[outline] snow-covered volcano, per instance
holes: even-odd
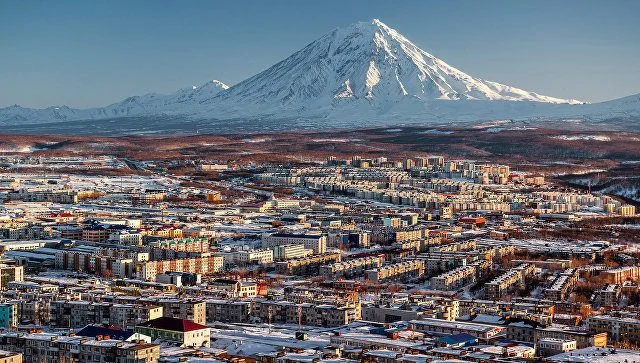
[[[582,102],[550,97],[470,76],[421,49],[395,30],[375,18],[370,22],[360,22],[344,28],[338,28],[268,69],[232,87],[219,97],[232,99],[240,104],[260,104],[268,108],[287,107],[324,107],[348,100],[366,100],[371,103],[395,102],[405,98],[416,98],[420,100],[495,100],[577,104]]]
[[[333,30],[282,61],[260,73],[230,87],[219,81],[208,82],[199,87],[189,87],[168,95],[152,94],[130,97],[120,102],[105,107],[79,110],[63,106],[40,109],[31,109],[14,106],[0,109],[0,124],[15,125],[72,121],[125,119],[132,117],[158,119],[169,117],[174,123],[180,120],[206,122],[220,125],[220,131],[224,133],[225,119],[256,124],[264,121],[265,132],[275,122],[286,120],[294,127],[352,127],[399,123],[439,123],[496,119],[580,118],[586,120],[601,120],[616,117],[640,117],[640,105],[634,95],[624,102],[614,100],[598,104],[584,104],[577,100],[551,97],[471,76],[459,70],[421,49],[395,30],[375,19],[369,22],[361,22]]]

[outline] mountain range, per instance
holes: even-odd
[[[63,132],[67,124],[89,121],[93,125],[99,125],[101,120],[107,120],[114,129],[131,119],[171,120],[174,128],[180,128],[180,122],[210,125],[216,130],[223,132],[231,119],[236,125],[251,124],[265,132],[274,124],[286,123],[295,128],[365,127],[379,125],[410,124],[445,124],[453,122],[470,122],[500,119],[525,120],[568,120],[591,123],[599,123],[613,119],[637,125],[640,114],[640,94],[592,105],[576,100],[551,97],[471,76],[421,49],[395,30],[375,19],[331,31],[270,68],[232,86],[214,80],[197,87],[188,87],[167,95],[153,93],[129,98],[104,107],[85,109],[75,109],[65,106],[54,106],[43,109],[35,109],[13,106],[0,109],[0,124],[8,127],[29,129],[33,125],[55,124],[56,130]]]

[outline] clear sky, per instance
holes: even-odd
[[[102,106],[133,95],[151,92],[167,93],[212,79],[234,84],[266,68],[336,27],[377,17],[427,51],[471,75],[556,97],[573,98],[594,102],[640,93],[640,1],[542,0],[395,0],[391,1],[363,0],[218,0],[214,1],[116,0],[58,1],[0,0],[0,107],[16,104],[33,107],[64,104],[76,107]]]

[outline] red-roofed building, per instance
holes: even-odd
[[[210,347],[210,329],[206,326],[189,320],[166,317],[162,317],[156,319],[150,320],[135,327],[135,332],[150,336],[154,342],[155,340],[164,341],[175,343],[182,347],[199,347],[203,346]]]
[[[486,223],[486,219],[485,218],[481,216],[475,217],[469,216],[465,216],[467,217],[461,217],[459,221],[464,224],[474,225],[478,226],[482,226]]]

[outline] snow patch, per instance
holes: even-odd
[[[554,136],[550,138],[561,140],[574,141],[581,140],[600,141],[604,142],[609,141],[612,139],[608,136],[602,135],[561,135],[557,136]]]

